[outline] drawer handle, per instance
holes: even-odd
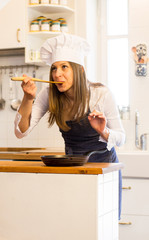
[[[130,185],[129,187],[122,187],[122,189],[131,190],[131,189]]]
[[[119,222],[120,225],[132,225],[132,222]]]
[[[20,42],[19,36],[20,28],[18,28],[17,31],[17,41]]]

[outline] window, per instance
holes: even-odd
[[[103,30],[101,31],[103,47],[106,54],[103,54],[103,49],[101,59],[106,63],[106,67],[104,67],[104,71],[106,71],[105,77],[107,78],[107,84],[113,93],[115,97],[118,107],[129,107],[129,80],[128,57],[128,0],[101,0],[101,21],[102,22],[101,26]]]

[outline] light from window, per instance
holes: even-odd
[[[129,104],[129,95],[128,88],[129,90],[128,81],[129,77],[128,76],[128,39],[126,38],[121,38],[117,39],[112,39],[108,40],[108,85],[115,97],[118,106],[128,106]]]
[[[115,97],[116,101],[116,102],[119,107],[124,106],[129,106],[129,83],[128,60],[128,0],[106,0],[107,8],[107,37],[106,35],[107,41],[107,65],[108,85]]]
[[[124,35],[128,34],[128,0],[107,0],[107,35]]]

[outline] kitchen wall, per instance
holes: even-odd
[[[3,89],[3,99],[5,99],[6,103],[4,110],[0,110],[0,147],[48,147],[54,150],[60,151],[64,151],[64,144],[60,134],[56,125],[55,124],[52,128],[48,128],[48,122],[47,124],[48,114],[45,116],[43,118],[30,134],[30,135],[22,139],[17,139],[14,134],[14,122],[16,111],[12,110],[11,106],[10,93],[10,83],[13,88],[13,92],[15,92],[15,85],[16,83],[18,98],[22,100],[23,93],[20,82],[14,82],[10,81],[9,73],[11,69],[7,69],[2,71],[2,75],[0,75],[2,80]],[[17,65],[21,65],[25,64],[24,61],[24,56],[20,57],[0,57],[0,66]],[[48,80],[49,76],[49,70],[46,66],[46,68],[38,68],[36,71],[36,77],[43,79]],[[33,76],[34,66],[29,68],[18,69],[18,74],[20,77],[24,73],[30,76]],[[43,86],[45,85],[37,82],[38,93]],[[14,68],[12,73],[16,73],[16,68]]]
[[[149,118],[149,107],[148,109],[149,95],[148,91],[149,89],[149,62],[147,68],[148,73],[146,77],[137,77],[135,74],[135,65],[133,57],[133,53],[131,50],[132,47],[138,45],[136,44],[144,43],[147,45],[148,51],[148,59],[149,57],[149,15],[148,16],[149,8],[149,0],[129,0],[129,57],[130,89],[130,120],[123,120],[123,124],[126,131],[126,144],[119,150],[138,150],[135,146],[135,113],[136,109],[140,112],[140,117],[139,136],[144,133],[149,133],[149,124],[148,126]],[[149,137],[148,139],[148,152],[149,150]]]
[[[148,14],[149,8],[149,0],[129,0],[129,60],[130,82],[130,120],[123,120],[123,124],[126,131],[126,142],[124,146],[119,149],[122,150],[136,150],[135,145],[135,111],[137,108],[140,113],[140,118],[139,135],[145,132],[149,132],[148,122],[149,116],[148,108],[149,96],[148,92],[149,86],[149,62],[148,65],[148,73],[147,77],[135,77],[135,64],[133,58],[133,54],[131,50],[132,47],[140,43],[145,43],[149,49],[149,18]],[[64,148],[64,144],[60,134],[56,125],[55,124],[52,128],[48,128],[47,119],[47,115],[41,120],[37,127],[33,130],[31,134],[23,139],[17,139],[14,135],[14,120],[16,112],[12,110],[10,106],[9,93],[9,73],[8,69],[6,73],[2,72],[3,88],[3,97],[6,101],[6,105],[4,110],[0,110],[0,147],[48,147],[54,150],[62,151]],[[79,36],[90,38],[89,40],[93,43],[93,38],[90,33],[93,31],[94,33],[94,38],[96,38],[96,32],[94,31],[96,27],[95,21],[97,16],[90,18],[89,11],[84,12],[84,24],[79,24],[82,19],[82,3],[88,10],[91,7],[90,4],[91,1],[86,1],[82,0],[76,7],[77,11],[76,24],[76,32]],[[14,57],[8,58],[0,58],[0,65],[9,65],[24,64],[24,57]],[[39,68],[36,73],[37,77],[45,79],[48,79],[48,68]],[[92,76],[90,71],[89,74],[90,78],[96,79],[98,75],[95,70]],[[33,69],[29,69],[27,73],[27,69],[23,69],[23,73],[26,73],[32,76]],[[89,29],[85,23],[88,18],[92,19],[92,22],[88,21]],[[94,1],[94,5],[92,8],[92,12],[94,12],[96,7],[96,1]],[[19,86],[19,97],[21,98],[23,94]],[[38,90],[44,86],[38,85]],[[96,56],[93,61],[96,62]],[[21,76],[22,75],[22,71],[20,71]],[[94,49],[94,53],[97,51]],[[148,52],[148,58],[149,56],[149,50]],[[17,83],[18,85],[21,83]]]

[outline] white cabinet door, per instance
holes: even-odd
[[[126,215],[122,215],[122,218],[120,222],[124,224],[122,225],[120,225],[119,232],[120,236],[119,237],[120,240],[148,240],[149,238],[149,216],[140,216]]]
[[[148,215],[149,217],[149,195],[148,191],[149,187],[149,179],[133,179],[127,178],[129,179],[123,179],[123,189],[124,187],[122,194],[122,199],[123,197],[122,204],[122,214],[142,215]]]
[[[0,8],[0,49],[11,48],[18,48],[25,47],[25,15],[26,7],[25,9],[26,4],[26,0],[10,0],[5,6],[1,7]]]
[[[0,240],[72,240],[118,240],[118,201],[116,200],[117,204],[114,203],[116,190],[118,187],[118,172],[97,175],[77,174],[60,174],[24,173],[6,173],[0,172]],[[110,208],[105,204],[109,204],[110,200],[114,204]]]
[[[142,179],[140,178],[136,179],[126,178],[128,179],[123,179],[123,184],[122,205],[122,216],[121,216],[119,232],[120,232],[120,240],[133,239],[138,240],[142,239],[144,240],[148,240],[149,238],[149,196],[148,192],[149,184],[149,179]]]

